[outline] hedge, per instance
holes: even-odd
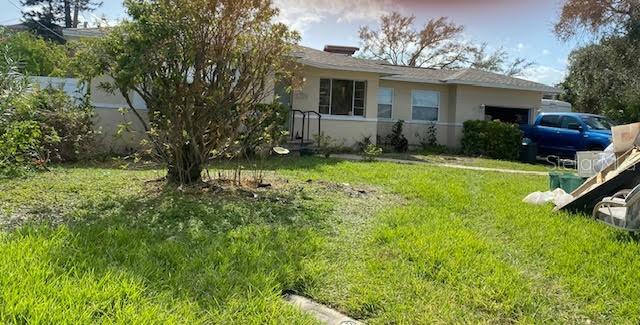
[[[484,156],[496,159],[511,160],[517,160],[520,150],[523,134],[518,125],[496,121],[492,121],[471,120],[464,122],[463,127],[462,149],[465,154],[476,156]]]

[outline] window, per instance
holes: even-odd
[[[353,116],[364,116],[366,103],[366,82],[361,81],[330,79],[320,79],[319,113],[323,114]]]
[[[378,118],[385,118],[392,119],[392,110],[394,95],[394,90],[391,88],[379,88],[378,93]]]
[[[584,116],[583,115],[582,120],[590,129],[599,130],[610,130],[615,124],[610,120],[606,118],[597,116]]]
[[[325,79],[321,79],[320,84],[319,110],[320,114],[330,114],[331,94],[331,80]]]
[[[290,108],[292,103],[291,84],[289,81],[278,78],[275,83],[274,93],[276,97],[277,102]]]
[[[439,99],[440,96],[438,92],[431,91],[413,90],[412,93],[412,120],[427,121],[438,121]]]
[[[577,118],[572,116],[564,116],[561,121],[561,128],[565,129],[578,130],[579,126],[581,125]]]
[[[540,122],[540,126],[558,128],[560,127],[560,123],[561,117],[558,115],[546,115],[544,116],[543,116]]]

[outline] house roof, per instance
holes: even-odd
[[[104,35],[109,29],[109,27],[92,27],[88,28],[64,28],[63,33],[64,37],[74,38],[95,37],[99,37]]]
[[[467,68],[452,74],[446,79],[447,83],[464,84],[489,87],[506,88],[528,90],[534,90],[543,92],[556,93],[560,92],[557,88],[531,81],[519,78],[504,75],[473,68]]]
[[[457,84],[496,88],[535,91],[547,93],[557,93],[561,91],[553,87],[524,79],[508,76],[473,68],[453,70],[449,69],[434,69],[392,65],[383,61],[356,58],[341,54],[331,53],[300,46],[298,56],[301,63],[311,66],[330,69],[382,73],[381,79],[412,82],[444,84]]]
[[[472,68],[456,70],[422,68],[392,65],[383,61],[358,58],[343,54],[326,52],[303,46],[298,46],[292,54],[302,64],[318,68],[348,71],[379,73],[381,79],[390,80],[427,83],[471,85],[475,86],[534,91],[549,93],[560,93],[558,89],[544,84]],[[98,37],[103,35],[110,27],[104,28],[65,28],[63,32],[65,37],[75,38],[88,37]]]
[[[318,50],[302,46],[298,46],[293,54],[298,60],[302,64],[314,67],[338,70],[379,73],[385,75],[391,75],[399,73],[399,70],[395,67],[381,64],[380,62],[371,60],[358,58],[343,54],[333,53]]]

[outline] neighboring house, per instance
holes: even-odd
[[[570,112],[572,111],[572,107],[571,103],[570,103],[563,101],[552,99],[543,99],[542,102],[541,109],[540,107],[539,113],[553,112]]]
[[[432,123],[437,129],[438,143],[451,147],[459,147],[462,134],[462,122],[469,120],[496,119],[517,123],[531,123],[540,108],[543,95],[559,93],[558,89],[538,83],[475,69],[441,70],[390,65],[384,62],[352,57],[357,48],[334,46],[327,46],[324,51],[301,47],[293,54],[303,66],[303,86],[286,95],[281,89],[275,89],[282,102],[290,104],[294,110],[318,112],[321,117],[321,131],[335,139],[343,140],[346,145],[352,145],[368,136],[374,141],[389,134],[392,126],[398,120],[405,120],[404,134],[412,145],[417,145]],[[106,80],[95,80],[92,89],[93,102],[97,108],[103,130],[114,130],[122,115],[103,111],[126,106],[124,99],[102,92],[97,85]],[[65,37],[95,37],[101,34],[98,29],[65,29]],[[317,114],[310,115],[305,124],[305,133],[318,134]],[[302,133],[302,119],[298,113],[291,131],[293,135]],[[138,108],[144,111],[144,102],[134,98]]]

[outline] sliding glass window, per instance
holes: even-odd
[[[349,116],[365,116],[366,98],[366,81],[361,81],[334,79],[320,79],[319,102],[319,112],[323,114]]]

